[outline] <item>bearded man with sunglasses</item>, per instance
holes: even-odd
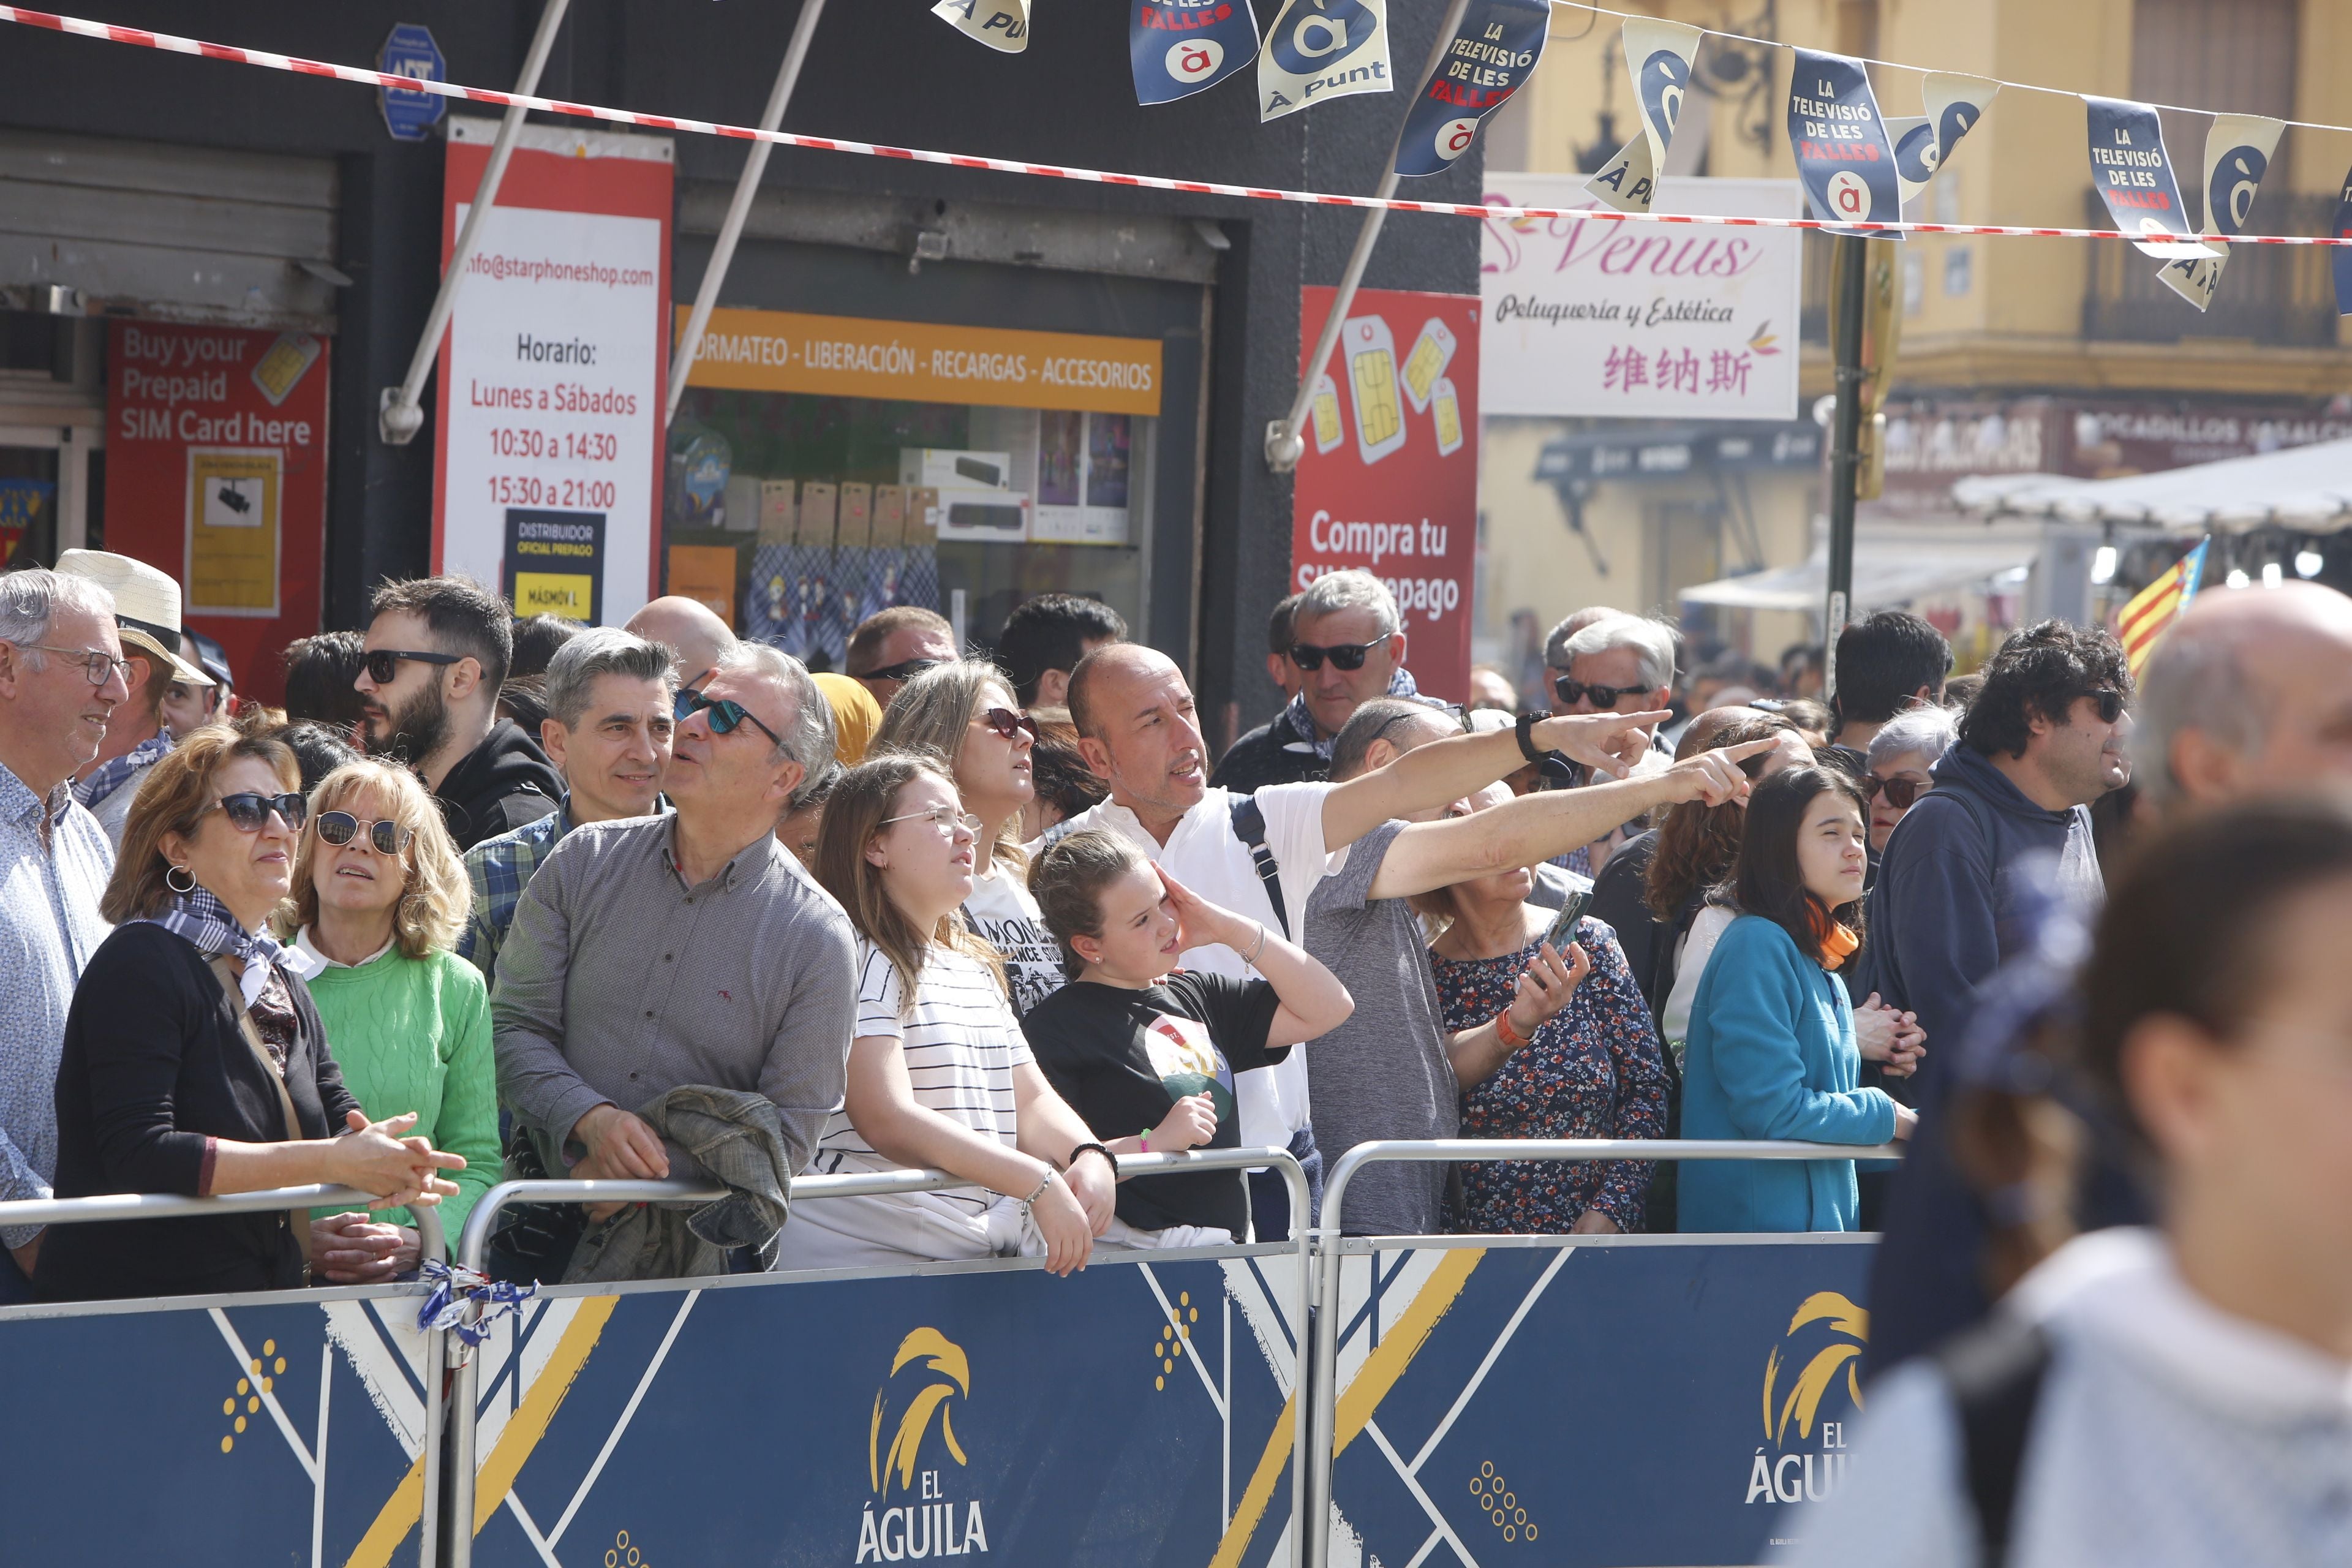
[[[513,721],[498,717],[496,701],[512,655],[512,611],[499,596],[463,576],[443,576],[383,583],[373,596],[363,665],[353,685],[363,700],[360,742],[368,754],[403,762],[418,773],[439,804],[459,851],[553,813],[563,792],[562,780],[541,747]]]
[[[775,836],[777,824],[834,754],[831,710],[801,662],[768,646],[743,643],[726,656],[701,690],[686,694],[664,788],[677,809],[666,816],[581,825],[557,845],[525,889],[500,954],[491,1005],[499,1091],[548,1172],[577,1178],[708,1179],[702,1164],[656,1126],[671,1091],[697,1088],[764,1099],[775,1112],[743,1123],[754,1142],[775,1139],[774,1191],[808,1164],[828,1115],[842,1102],[856,1016],[856,940],[848,919]],[[536,1251],[494,1244],[493,1258],[525,1258],[536,1279],[560,1279],[579,1237],[563,1217],[530,1215],[500,1236],[546,1225]],[[763,1267],[774,1258],[772,1236],[743,1240],[743,1267]],[[592,1224],[610,1216],[614,1206],[588,1211]]]

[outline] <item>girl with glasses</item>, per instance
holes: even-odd
[[[966,923],[1002,956],[1015,1013],[1023,1016],[1063,984],[1061,952],[1026,885],[1027,860],[1020,844],[1024,809],[1034,800],[1034,750],[1037,727],[1016,705],[1007,680],[994,665],[974,659],[934,666],[908,680],[892,701],[874,739],[873,752],[927,752],[946,760],[963,805],[983,825],[974,846],[973,888],[961,910]]]
[[[1080,1268],[1113,1216],[1114,1160],[1042,1076],[1007,998],[998,954],[965,927],[958,912],[972,891],[976,850],[985,826],[966,812],[952,778],[936,760],[900,752],[871,758],[845,773],[828,803],[816,879],[847,912],[857,935],[857,1017],[849,1053],[845,1106],[828,1120],[809,1174],[939,1168],[985,1189],[833,1199],[793,1206],[781,1237],[780,1268],[892,1267],[896,1264],[1042,1254],[1049,1272],[1066,1275]]]
[[[308,984],[345,1085],[369,1117],[415,1113],[414,1131],[467,1161],[442,1210],[443,1225],[454,1236],[477,1199],[500,1178],[494,1062],[486,986],[478,970],[452,952],[470,909],[469,881],[438,811],[413,771],[379,762],[360,760],[334,770],[317,787],[294,863],[292,903],[279,917],[278,931],[317,966]],[[404,1209],[380,1215],[320,1209],[311,1220],[313,1268],[332,1283],[373,1283],[408,1273],[417,1268],[419,1237]]]
[[[373,1194],[373,1208],[436,1203],[457,1190],[445,1173],[467,1163],[415,1132],[414,1113],[372,1121],[343,1081],[303,978],[310,962],[269,937],[268,918],[290,891],[298,838],[307,813],[292,753],[257,728],[201,727],[159,763],[139,791],[100,912],[118,927],[90,959],[70,1008],[58,1079],[59,1198],[121,1193],[230,1194],[324,1182]],[[310,1277],[308,1217],[268,1212],[201,1218],[58,1226],[45,1234],[34,1283],[46,1300],[79,1300],[299,1288]]]

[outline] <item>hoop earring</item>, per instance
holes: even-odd
[[[173,866],[168,868],[164,880],[167,888],[178,894],[186,895],[194,892],[196,887],[195,879],[184,866]],[[184,887],[173,879],[174,873],[187,877],[187,885]]]

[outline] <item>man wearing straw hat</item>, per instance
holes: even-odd
[[[149,769],[171,750],[174,737],[163,727],[163,701],[173,683],[205,689],[216,684],[209,674],[176,652],[183,645],[181,589],[171,576],[148,563],[120,554],[79,549],[63,552],[55,568],[60,574],[89,581],[110,591],[115,603],[118,634],[130,674],[130,698],[114,711],[96,758],[75,780],[76,798],[96,816],[110,842],[119,849],[132,801]]]

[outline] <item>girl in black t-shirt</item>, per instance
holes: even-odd
[[[1068,835],[1047,850],[1032,871],[1030,887],[1075,978],[1033,1008],[1022,1020],[1032,1050],[1052,1085],[1117,1155],[1238,1146],[1233,1074],[1273,1065],[1294,1046],[1327,1032],[1349,1017],[1354,1002],[1329,970],[1275,931],[1191,894],[1130,842],[1111,831],[1091,830]],[[1239,1172],[1138,1177],[1118,1187],[1117,1219],[1102,1242],[1143,1247],[1210,1243],[1247,1237],[1247,1191]],[[1173,969],[1180,952],[1210,942],[1226,945],[1266,978],[1245,982]]]

